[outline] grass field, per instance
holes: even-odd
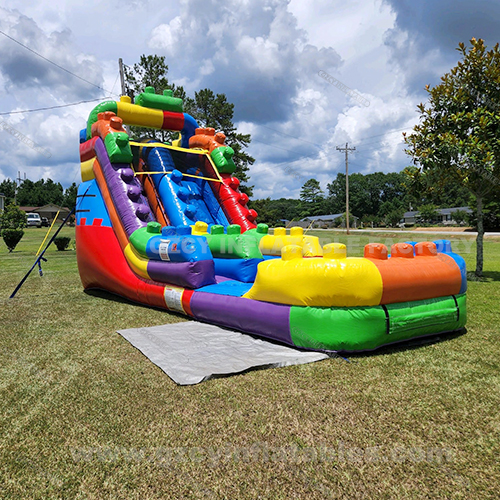
[[[332,499],[337,498],[362,499],[493,499],[499,496],[500,374],[500,241],[485,241],[485,281],[469,281],[467,332],[424,344],[384,349],[374,354],[331,359],[313,364],[258,371],[209,381],[196,386],[179,387],[115,332],[119,329],[183,321],[184,317],[135,305],[103,293],[84,293],[79,279],[75,251],[57,252],[54,246],[47,252],[43,278],[35,270],[14,300],[7,298],[35,260],[35,253],[46,232],[42,229],[29,229],[13,254],[0,242],[0,384],[0,499]],[[404,238],[401,234],[347,236],[322,231],[317,233],[323,240],[347,242],[349,255],[360,255],[367,241],[394,242]],[[468,269],[474,269],[474,242],[461,235],[453,238],[454,248],[466,258]],[[64,228],[63,234],[74,237],[74,229]]]

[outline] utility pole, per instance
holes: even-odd
[[[121,95],[124,96],[128,95],[126,92],[124,75],[123,62],[122,58],[119,58],[118,62],[119,64],[119,69],[121,84]],[[130,131],[126,125],[123,126],[126,132],[130,135]]]
[[[355,151],[356,149],[355,147],[349,148],[347,141],[344,148],[337,146],[336,148],[338,151],[345,152],[346,177],[346,234],[348,235],[350,234],[349,229],[349,194],[348,171],[348,155],[350,151]]]
[[[22,172],[18,171],[18,176],[15,180],[14,193],[14,204],[17,205],[17,193],[18,185],[20,186],[23,180],[21,177],[21,173]],[[26,173],[24,173],[24,180],[26,180]]]
[[[123,62],[122,58],[119,58],[119,69],[121,84],[121,91],[122,95],[127,95],[126,93],[124,76],[123,63]]]

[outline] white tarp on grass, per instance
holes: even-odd
[[[143,328],[135,328],[117,331],[128,341],[168,375],[175,382],[180,385],[193,385],[212,378],[240,373],[252,369],[273,368],[314,362],[328,358],[328,354],[303,351],[212,325],[193,321]]]

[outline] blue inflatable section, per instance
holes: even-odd
[[[257,267],[260,262],[263,262],[263,259],[234,259],[230,258],[226,259],[220,258],[214,258],[215,274],[246,283],[253,283],[257,273]]]
[[[169,151],[164,148],[144,148],[143,157],[147,165],[147,170],[153,172],[172,172],[161,175],[151,175],[159,196],[162,201],[169,220],[174,226],[189,225],[194,225],[196,221],[202,221],[208,224],[217,224],[227,227],[229,223],[210,186],[208,181],[183,175],[176,167]],[[185,173],[192,175],[200,175],[199,170],[190,167]]]
[[[112,227],[108,212],[106,208],[99,188],[95,179],[89,181],[83,182],[79,185],[77,194],[76,217],[77,226],[81,224],[81,219],[86,219],[85,224],[88,225],[92,225],[95,219],[102,219],[101,226]],[[89,214],[92,214],[92,218],[89,220]]]
[[[436,240],[432,242],[436,244],[438,252],[447,254],[454,259],[460,270],[462,279],[461,288],[459,294],[467,292],[467,276],[466,265],[465,261],[461,256],[457,254],[452,251],[451,242],[448,240]]]
[[[199,126],[195,119],[190,115],[184,112],[184,126],[181,132],[181,147],[188,149],[189,147],[189,138],[195,135],[195,131]]]
[[[240,297],[249,291],[253,284],[254,283],[242,283],[238,281],[225,281],[220,283],[206,286],[195,291],[198,292],[205,292],[215,294],[230,296]]]
[[[149,259],[158,260],[167,260],[173,262],[192,262],[204,260],[212,260],[212,254],[209,248],[206,238],[203,236],[191,235],[191,226],[181,226],[177,228],[170,226],[162,228],[161,235],[152,236],[148,241],[146,245],[146,253]]]

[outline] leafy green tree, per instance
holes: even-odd
[[[436,181],[444,184],[452,180],[462,183],[473,195],[475,199],[477,219],[477,243],[476,275],[481,276],[483,272],[483,248],[484,222],[483,205],[486,197],[494,193],[495,199],[500,192],[500,114],[498,104],[500,100],[500,52],[498,43],[488,52],[483,40],[472,38],[470,49],[460,42],[458,50],[462,55],[462,60],[448,73],[443,76],[440,84],[432,88],[426,87],[429,97],[428,103],[419,105],[420,123],[416,125],[412,134],[403,136],[408,147],[406,151],[423,171],[430,171]]]
[[[11,203],[5,207],[5,210],[0,215],[0,225],[1,229],[0,234],[10,252],[12,252],[22,238],[24,234],[23,228],[25,228],[27,224],[27,216],[24,211],[20,210],[18,206]]]
[[[64,193],[63,206],[72,209],[75,207],[77,199],[77,193],[78,189],[76,183],[72,183],[65,191]]]
[[[139,94],[143,92],[146,86],[154,87],[156,94],[163,94],[163,90],[170,89],[173,91],[173,96],[185,99],[187,94],[182,86],[177,86],[169,81],[167,77],[168,71],[168,66],[165,61],[165,56],[151,55],[141,55],[138,63],[134,63],[132,67],[124,65],[124,74],[125,86],[127,94],[132,100]],[[137,140],[148,139],[152,139],[164,142],[170,142],[178,137],[178,133],[141,127],[134,127],[130,127],[132,137]]]
[[[436,206],[432,204],[428,204],[426,205],[422,205],[418,210],[421,221],[425,223],[430,223],[438,218],[438,211]]]
[[[396,227],[399,225],[404,213],[403,209],[394,209],[387,213],[387,214],[384,219],[386,224],[392,227]]]
[[[320,186],[320,182],[313,178],[311,178],[305,182],[301,189],[300,196],[302,215],[304,217],[314,215],[321,215],[324,210],[324,194]]]
[[[233,122],[234,112],[234,104],[228,102],[224,94],[215,94],[209,89],[205,89],[195,92],[195,99],[187,97],[183,87],[170,82],[167,77],[168,69],[164,56],[150,55],[141,55],[140,60],[131,67],[125,66],[124,72],[127,94],[132,98],[143,91],[146,86],[153,86],[157,94],[162,94],[164,89],[171,89],[174,96],[183,99],[185,112],[192,115],[202,127],[212,127],[226,135],[226,142],[234,151],[233,159],[236,166],[235,176],[241,181],[240,189],[251,198],[253,186],[246,185],[249,179],[249,168],[256,160],[245,151],[251,141],[251,135],[239,133]],[[178,137],[178,133],[130,126],[133,137],[138,140],[149,138],[165,142],[170,142]]]
[[[269,198],[250,201],[248,205],[250,208],[256,210],[258,214],[257,223],[264,223],[272,227],[281,225],[281,214],[276,208],[272,200],[268,197]]]
[[[51,179],[41,179],[35,182],[28,179],[25,179],[18,188],[17,197],[17,202],[22,206],[40,206],[51,203],[61,206],[63,202],[63,188],[60,183],[56,183]]]
[[[5,198],[5,203],[6,205],[14,202],[15,198],[16,190],[16,182],[10,179],[6,179],[0,183],[0,193],[4,194]]]
[[[467,220],[468,214],[466,211],[462,210],[456,210],[450,214],[453,221],[454,220],[457,224],[461,224],[463,223]]]
[[[500,199],[495,200],[489,200],[484,202],[483,209],[483,225],[485,231],[500,231]],[[473,210],[472,214],[467,214],[466,221],[467,219],[468,224],[477,229],[477,211],[472,206]]]
[[[296,199],[289,199],[281,198],[277,200],[271,200],[271,205],[274,210],[277,210],[280,215],[280,218],[290,221],[297,221],[301,219],[301,211],[300,200]]]

